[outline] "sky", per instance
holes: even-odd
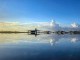
[[[55,21],[60,23],[64,25],[65,24],[67,25],[72,23],[75,22],[80,24],[80,0],[0,0],[0,22],[20,22],[24,23],[35,22],[50,22],[52,18],[54,21],[55,19]]]

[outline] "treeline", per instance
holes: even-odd
[[[71,31],[65,32],[67,31],[57,31],[53,33],[62,34],[80,34],[80,31]]]
[[[27,32],[15,31],[0,31],[0,33],[27,33]]]
[[[29,31],[24,32],[18,31],[0,31],[0,33],[26,33],[35,34],[35,32],[41,34],[39,33],[49,34],[53,33],[58,34],[80,34],[80,31],[67,31],[69,32],[63,31],[54,31],[56,32],[49,31],[45,31],[39,32],[42,30],[37,31],[39,30],[31,30],[28,32]]]

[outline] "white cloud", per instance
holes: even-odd
[[[3,30],[7,31],[5,30],[10,31],[26,31],[31,29],[35,29],[35,28],[43,30],[56,31],[61,30],[65,31],[63,30],[67,31],[72,30],[80,30],[80,25],[75,23],[71,24],[71,26],[70,27],[64,26],[66,27],[59,26],[61,25],[55,22],[56,21],[52,21],[50,22],[36,22],[30,23],[26,23],[12,22],[0,22],[0,31],[5,31]]]

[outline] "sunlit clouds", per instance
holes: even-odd
[[[35,27],[29,24],[24,24],[16,22],[0,22],[0,31],[27,31],[29,29],[35,28]]]
[[[0,22],[0,31],[24,31],[25,33],[25,31],[37,28],[37,29],[42,30],[55,31],[61,31],[61,30],[65,31],[69,31],[72,30],[70,31],[75,30],[80,30],[80,25],[76,23],[72,23],[69,27],[65,26],[62,26],[55,21],[53,20],[50,22],[38,22],[28,23],[14,22]]]

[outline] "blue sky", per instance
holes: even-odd
[[[22,23],[26,22],[24,23],[33,22],[48,22],[52,19],[53,19],[58,22],[64,24],[70,24],[74,22],[80,23],[80,0],[0,0],[0,21],[15,22],[15,21],[18,22],[24,22]]]

